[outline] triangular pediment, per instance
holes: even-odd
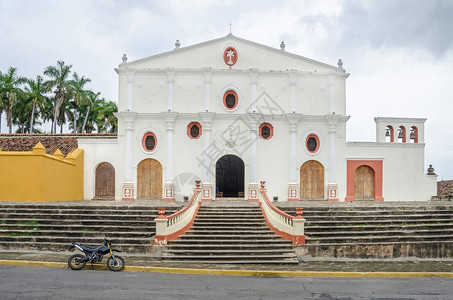
[[[193,69],[207,68],[218,69],[227,69],[246,70],[250,69],[267,70],[281,70],[283,71],[292,70],[312,72],[334,72],[343,73],[343,70],[333,66],[279,49],[256,43],[230,34],[224,37],[208,41],[185,47],[177,48],[173,50],[123,64],[119,67],[126,67],[129,69],[158,69],[162,68]],[[233,47],[237,52],[237,62],[231,66],[224,61],[224,53],[228,47]]]

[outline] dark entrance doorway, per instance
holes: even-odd
[[[234,155],[225,155],[218,160],[216,164],[216,183],[217,193],[224,197],[243,197],[244,193],[244,163],[242,159]]]

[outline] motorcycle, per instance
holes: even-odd
[[[84,253],[84,255],[78,253],[71,256],[68,260],[68,265],[71,269],[75,270],[79,270],[85,267],[86,263],[89,261],[92,265],[95,263],[100,263],[102,260],[104,255],[109,254],[110,256],[107,260],[107,267],[112,271],[120,271],[124,269],[125,265],[124,259],[120,256],[113,253],[114,252],[121,252],[119,249],[112,248],[111,241],[104,239],[103,245],[96,247],[92,247],[82,244],[78,243],[74,243],[70,246],[69,250],[76,248]]]

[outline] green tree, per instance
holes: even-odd
[[[26,78],[17,75],[17,69],[11,66],[5,74],[1,74],[0,81],[1,81],[0,88],[0,94],[2,97],[2,106],[6,111],[6,115],[7,125],[9,128],[9,133],[12,133],[12,126],[13,110],[19,98],[23,92],[20,85],[26,82]]]
[[[84,88],[86,84],[91,82],[91,79],[87,78],[84,76],[79,76],[75,71],[73,74],[73,78],[70,83],[72,90],[72,96],[73,102],[72,104],[74,108],[73,117],[74,115],[73,128],[73,132],[75,133],[79,132],[79,123],[78,125],[79,113],[78,108],[88,102],[88,98],[90,91]]]
[[[103,100],[100,104],[97,110],[97,122],[98,132],[111,132],[109,133],[117,132],[118,122],[116,116],[113,114],[118,111],[116,103],[111,101],[107,101],[107,102]]]
[[[28,98],[30,99],[31,113],[28,133],[33,133],[34,132],[33,128],[37,118],[38,114],[36,113],[39,108],[43,107],[43,104],[46,100],[43,78],[39,74],[35,80],[27,80],[27,85],[25,88],[25,92]]]
[[[68,97],[71,92],[71,86],[70,82],[68,78],[71,72],[72,65],[67,65],[62,61],[57,61],[57,66],[50,66],[45,69],[44,74],[51,78],[45,82],[45,87],[47,91],[51,91],[53,89],[54,95],[53,119],[52,128],[52,133],[56,133],[56,128],[59,116],[61,118],[60,108],[69,97]]]

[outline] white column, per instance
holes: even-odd
[[[118,115],[123,117],[126,126],[125,131],[125,150],[124,154],[125,164],[125,180],[122,187],[122,200],[129,201],[134,200],[135,196],[134,189],[133,168],[132,161],[133,137],[134,119],[137,113],[127,112],[123,112]]]
[[[289,153],[289,172],[288,195],[288,201],[299,201],[299,185],[297,182],[297,125],[301,116],[302,115],[293,113],[286,115],[289,123],[290,146]]]
[[[213,193],[213,186],[211,172],[211,167],[212,163],[210,154],[211,140],[211,124],[212,120],[216,113],[210,112],[203,112],[199,114],[202,120],[203,124],[204,147],[203,156],[203,181],[201,189],[202,191],[202,201],[210,201],[214,198]]]
[[[336,183],[336,124],[329,124],[329,176],[329,183]]]
[[[297,77],[295,72],[292,72],[290,75],[290,98],[291,112],[294,113],[296,112],[296,83]]]
[[[212,79],[212,75],[211,73],[206,71],[207,72],[204,72],[205,93],[205,112],[208,112],[210,109],[210,86]],[[206,69],[208,69],[207,67]]]
[[[174,79],[175,73],[173,72],[167,72],[168,91],[168,96],[167,107],[168,111],[173,111],[173,97],[174,83]]]
[[[330,102],[330,106],[329,113],[331,114],[335,114],[335,84],[334,77],[329,77],[329,88],[330,94],[329,98]]]
[[[332,114],[327,116],[326,116],[329,126],[329,132],[328,130],[329,138],[329,154],[328,175],[328,201],[338,201],[338,186],[336,178],[336,125],[338,121],[339,116]]]
[[[256,92],[257,78],[257,74],[256,72],[252,72],[250,75],[251,91],[251,113],[256,112]]]
[[[163,201],[175,201],[174,194],[174,185],[173,181],[174,177],[174,144],[173,140],[174,126],[174,122],[177,116],[177,112],[163,112],[162,115],[166,123],[166,136],[167,140],[166,155],[165,180],[164,187],[164,194]]]
[[[133,109],[133,90],[134,76],[134,72],[128,72],[127,74],[128,90],[127,99],[127,103],[126,110],[128,111],[132,111]]]
[[[262,115],[258,113],[248,113],[247,115],[250,127],[250,136],[251,140],[250,149],[249,156],[250,154],[249,161],[249,172],[248,195],[248,202],[259,202],[258,196],[258,192],[259,188],[257,174],[257,149],[258,129],[258,125],[259,121],[262,117]]]

